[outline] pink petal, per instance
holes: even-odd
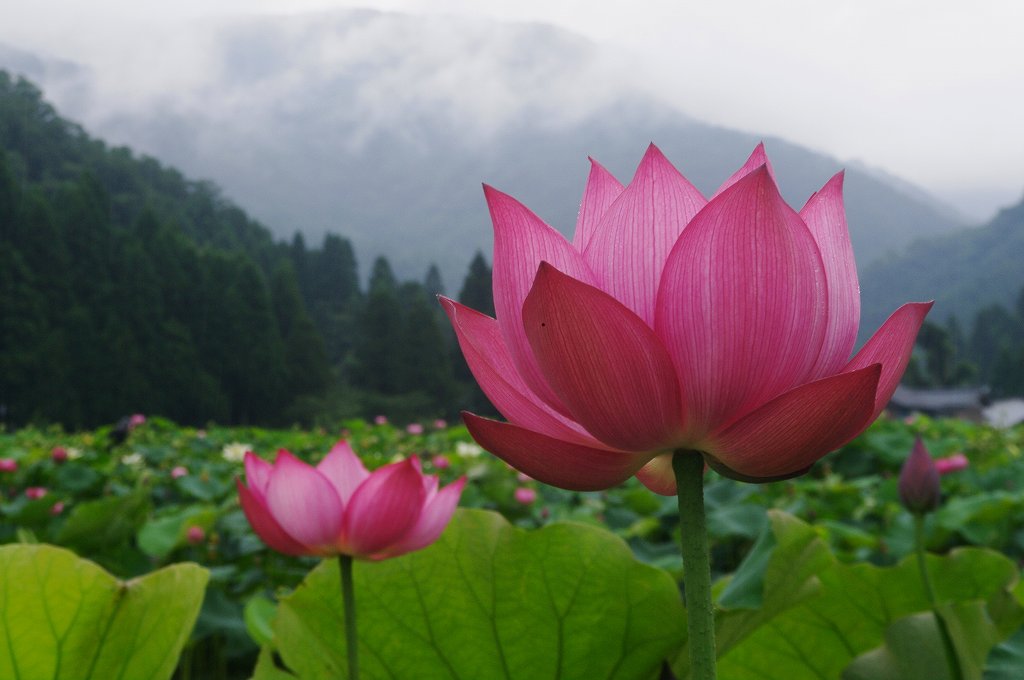
[[[688,435],[694,439],[737,418],[805,380],[817,358],[825,332],[827,316],[826,281],[821,257],[810,233],[797,214],[785,204],[764,166],[734,184],[699,213],[685,230],[668,259],[659,292],[655,329],[674,359],[689,424]]]
[[[925,317],[934,303],[907,303],[894,312],[845,367],[843,371],[851,371],[876,363],[883,365],[876,396],[872,421],[880,414],[890,400],[904,373],[912,352],[916,338]]]
[[[490,187],[484,186],[485,193],[494,227],[493,293],[497,322],[509,352],[523,380],[538,397],[559,412],[566,413],[544,379],[530,350],[522,324],[521,309],[541,261],[547,261],[575,278],[590,283],[594,282],[592,273],[580,254],[562,236],[515,199]]]
[[[741,179],[762,166],[766,168],[773,181],[777,180],[774,171],[765,151],[763,142],[760,142],[748,158],[744,165],[725,181],[714,194],[712,200],[718,196]]]
[[[800,213],[816,242],[822,256],[828,287],[828,324],[824,341],[816,364],[811,373],[814,378],[835,374],[849,359],[856,341],[860,317],[860,292],[855,260],[846,221],[842,191],[844,174],[840,171],[818,192],[811,197]]]
[[[861,432],[873,419],[874,397],[882,367],[875,364],[863,369],[826,378],[800,386],[769,402],[720,432],[708,437],[701,449],[742,478],[782,478],[804,470],[826,454],[844,444]]]
[[[323,554],[329,553],[341,529],[342,504],[334,487],[328,479],[314,468],[299,460],[286,451],[281,451],[274,465],[266,491],[266,506],[270,513],[285,532],[303,544]]]
[[[658,494],[668,496],[676,495],[677,489],[672,463],[674,453],[667,453],[655,457],[640,469],[636,474],[637,479],[649,489]]]
[[[509,421],[555,438],[597,445],[578,425],[557,413],[538,398],[520,376],[494,319],[442,296],[441,302],[452,324],[461,349],[470,369],[484,393],[498,411]]]
[[[646,461],[649,455],[589,447],[555,439],[512,424],[495,421],[463,412],[463,418],[471,435],[485,449],[536,480],[565,489],[585,491],[606,489],[621,483],[634,474]]]
[[[374,556],[379,558],[396,556],[423,548],[433,543],[443,532],[450,520],[458,504],[459,499],[466,482],[465,476],[446,486],[427,500],[416,523],[406,535],[396,543],[385,550],[383,554]]]
[[[962,470],[969,466],[969,461],[963,453],[957,453],[947,457],[936,459],[934,463],[940,475],[943,475]]]
[[[654,312],[657,289],[668,254],[690,220],[706,203],[704,198],[665,157],[652,143],[642,160],[631,183],[605,212],[584,254],[585,259],[600,280],[600,287],[632,310],[649,325],[653,325]],[[552,261],[556,268],[580,280],[584,280]]]
[[[573,245],[578,252],[584,252],[592,237],[602,217],[612,203],[622,192],[624,187],[615,177],[596,161],[590,158],[591,167],[578,216]]]
[[[337,493],[344,507],[360,484],[368,478],[370,474],[361,461],[346,441],[338,441],[324,459],[317,466],[317,470],[330,481]]]
[[[270,463],[264,460],[251,451],[246,451],[244,458],[244,463],[246,475],[246,484],[262,503],[265,496],[266,486],[269,480],[272,467]]]
[[[671,359],[649,326],[623,305],[606,293],[563,274],[547,263],[542,263],[531,291],[523,306],[524,326],[535,356],[551,387],[576,420],[600,441],[613,448],[638,451],[663,448],[677,438],[681,429],[681,408],[679,392]]]
[[[240,502],[243,510],[252,528],[267,546],[278,552],[295,556],[312,554],[313,552],[291,537],[277,522],[255,492],[236,479]]]
[[[417,522],[427,496],[421,476],[411,458],[403,462],[384,466],[374,471],[356,491],[345,510],[340,545],[342,552],[361,557],[368,557],[381,552],[404,537]]]

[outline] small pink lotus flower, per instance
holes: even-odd
[[[433,421],[433,426],[435,429],[442,430],[447,428],[448,424],[446,420],[442,419],[437,419]]]
[[[24,492],[26,497],[32,500],[37,500],[42,498],[47,495],[47,489],[44,487],[27,487]]]
[[[422,425],[418,423],[412,423],[406,426],[406,432],[411,435],[423,435],[424,429]]]
[[[450,461],[444,456],[439,454],[431,457],[431,463],[434,468],[440,470],[446,469],[450,467]]]
[[[146,423],[146,418],[143,414],[139,413],[134,413],[129,418],[128,425],[129,429],[134,429]]]
[[[186,536],[186,541],[193,546],[202,544],[205,540],[206,536],[204,529],[198,526],[191,526],[187,529]]]
[[[60,446],[55,446],[51,451],[51,458],[55,464],[61,464],[67,461],[68,457],[68,452],[64,447]]]
[[[969,466],[969,462],[966,456],[962,453],[956,453],[947,457],[936,459],[934,462],[939,474],[942,475],[963,470]]]
[[[802,475],[821,457],[855,438],[881,413],[904,373],[916,336],[931,303],[909,303],[898,309],[852,359],[860,317],[859,285],[842,199],[843,173],[837,174],[797,212],[782,200],[762,145],[708,201],[652,144],[626,187],[593,161],[572,243],[509,195],[484,187],[494,227],[493,288],[496,320],[446,298],[441,298],[469,366],[488,398],[508,423],[463,414],[470,433],[483,447],[538,480],[567,489],[592,491],[611,487],[635,475],[656,493],[675,494],[671,462],[674,451],[697,451],[711,468],[733,479],[761,482]]]
[[[374,423],[379,426],[387,424],[388,420],[386,416],[382,415],[377,415],[374,419]]]
[[[368,472],[347,443],[341,440],[315,468],[301,461],[285,450],[280,450],[273,466],[250,452],[245,457],[246,484],[236,481],[243,509],[252,527],[269,547],[289,555],[343,555],[372,560],[386,559],[425,547],[438,538],[453,514],[466,480],[465,476],[439,490],[437,476],[422,474],[419,460],[414,457]]]
[[[14,459],[8,458],[0,458],[0,472],[13,472],[17,471],[18,467],[18,463]]]
[[[903,465],[900,475],[898,488],[901,501],[905,507],[914,513],[921,514],[929,512],[938,507],[941,497],[939,474],[936,465],[920,437],[917,437],[911,453]]]
[[[62,501],[57,501],[50,509],[50,514],[53,516],[58,516],[64,511],[65,507],[65,503]]]
[[[514,492],[514,497],[517,502],[523,505],[529,505],[535,502],[537,498],[537,494],[535,490],[529,487],[517,487]]]
[[[177,479],[188,475],[189,473],[187,467],[179,465],[171,469],[170,475],[172,479]]]

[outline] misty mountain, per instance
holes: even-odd
[[[941,322],[954,314],[964,328],[968,328],[978,310],[989,305],[996,304],[1013,309],[1024,282],[1024,201],[1001,211],[984,226],[912,243],[902,255],[885,258],[863,269],[861,281],[864,316],[861,329],[872,330],[882,323],[887,315],[905,301],[935,299],[936,303],[929,317],[932,322]]]
[[[449,286],[460,279],[476,248],[489,252],[492,233],[479,183],[486,182],[517,197],[564,234],[572,230],[591,155],[626,182],[649,142],[654,141],[695,185],[708,195],[743,162],[761,137],[694,120],[633,83],[633,63],[569,32],[538,24],[508,24],[472,19],[356,11],[312,15],[236,19],[177,33],[107,64],[102,72],[82,67],[56,69],[39,60],[31,73],[60,108],[109,140],[129,145],[195,175],[212,178],[229,197],[282,237],[301,230],[313,244],[329,229],[350,238],[362,263],[385,253],[400,276],[421,276],[431,261],[439,264]],[[861,267],[924,237],[947,233],[962,227],[961,218],[922,191],[854,167],[847,170],[846,193],[852,236]],[[843,165],[837,160],[779,139],[769,138],[765,142],[787,199],[797,208]],[[170,84],[159,82],[168,64],[183,64]],[[0,67],[11,56],[0,50]]]

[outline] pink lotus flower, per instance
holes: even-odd
[[[54,463],[61,464],[67,461],[68,457],[68,453],[66,449],[60,446],[55,446],[51,451],[51,458]]]
[[[172,479],[177,479],[188,475],[189,473],[187,467],[178,465],[180,466],[176,466],[171,470],[170,475]]]
[[[411,435],[423,435],[424,429],[422,425],[418,423],[412,423],[406,426],[406,432]]]
[[[444,456],[439,454],[431,457],[431,463],[434,468],[440,470],[446,469],[450,467],[450,461]]]
[[[57,501],[50,509],[50,514],[53,516],[57,516],[61,514],[65,508],[65,504],[61,501]]]
[[[0,458],[0,472],[13,472],[17,471],[18,467],[18,463],[14,459],[8,458]]]
[[[902,504],[913,513],[924,513],[929,512],[937,508],[941,500],[940,475],[936,465],[920,437],[915,440],[912,451],[901,469],[898,486],[899,493]]]
[[[936,459],[934,462],[939,474],[942,475],[963,470],[969,466],[969,462],[966,456],[962,453],[957,453],[947,457]]]
[[[433,426],[435,429],[442,430],[447,428],[448,424],[446,420],[442,419],[435,419],[433,422]]]
[[[198,526],[191,526],[187,529],[186,536],[186,541],[193,546],[201,544],[205,541],[206,537],[204,529]]]
[[[841,172],[810,198],[798,214],[781,197],[762,147],[707,201],[652,144],[627,188],[594,161],[571,243],[510,196],[485,186],[495,234],[493,280],[496,320],[442,297],[468,364],[485,393],[508,423],[463,414],[471,434],[483,447],[540,481],[567,489],[593,490],[611,487],[634,475],[659,494],[675,493],[670,454],[678,450],[700,451],[709,466],[730,478],[765,481],[801,475],[818,459],[859,435],[883,410],[904,372],[917,332],[932,303],[911,303],[899,308],[852,359],[860,315],[859,286],[843,208]]]
[[[42,498],[47,495],[47,489],[44,487],[29,487],[25,489],[25,496],[31,500],[37,500]]]
[[[387,424],[388,420],[386,416],[382,415],[377,415],[374,419],[374,423],[379,426]]]
[[[529,505],[535,502],[537,497],[537,493],[534,489],[527,487],[517,487],[514,492],[514,497],[517,502],[523,505]]]
[[[139,413],[134,413],[129,418],[128,425],[129,429],[134,429],[146,423],[146,418],[143,414]]]
[[[453,514],[466,480],[461,478],[439,490],[437,476],[422,474],[419,461],[415,457],[368,472],[347,443],[341,440],[315,468],[299,460],[286,450],[280,450],[273,466],[249,451],[245,456],[246,485],[236,480],[242,507],[252,527],[268,546],[285,554],[322,556],[342,554],[358,558],[377,560],[393,557],[425,547],[438,538]]]

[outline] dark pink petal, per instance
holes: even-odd
[[[341,528],[342,504],[334,487],[328,479],[314,468],[299,460],[286,451],[281,451],[274,465],[266,491],[266,508],[285,532],[304,545],[321,554],[330,554]]]
[[[521,308],[541,261],[547,261],[573,277],[588,283],[595,283],[593,275],[582,257],[562,235],[553,229],[515,199],[486,185],[484,189],[494,228],[493,293],[497,322],[506,345],[522,379],[539,398],[559,412],[566,412],[544,379],[530,350],[522,324]]]
[[[345,511],[339,547],[342,552],[360,557],[368,557],[383,551],[400,540],[415,526],[426,500],[426,492],[421,475],[417,470],[412,458],[402,462],[385,466],[374,471],[353,495]]]
[[[707,202],[652,143],[642,160],[632,181],[604,214],[583,256],[599,279],[599,287],[609,293],[633,311],[649,325],[653,325],[654,311],[657,288],[667,256],[689,221]],[[549,260],[557,268],[573,277],[590,283],[554,262]]]
[[[934,463],[940,475],[944,475],[966,469],[969,465],[969,461],[963,453],[956,453],[947,457],[935,459]]]
[[[269,480],[272,467],[270,463],[264,460],[251,451],[246,451],[244,458],[244,464],[246,475],[246,483],[249,488],[261,502],[264,500],[266,486]]]
[[[591,167],[578,216],[573,245],[578,252],[584,252],[592,237],[602,217],[612,203],[622,192],[624,187],[615,177],[596,161],[590,158]]]
[[[428,498],[416,523],[404,537],[384,550],[382,554],[374,555],[375,558],[393,557],[423,548],[433,543],[443,532],[450,520],[458,504],[459,499],[466,482],[464,475]]]
[[[894,312],[845,367],[843,371],[851,371],[876,363],[883,365],[876,396],[872,421],[881,413],[891,398],[905,371],[911,355],[917,335],[926,315],[934,303],[907,303]]]
[[[860,292],[855,260],[847,226],[842,191],[844,174],[840,172],[810,198],[800,213],[816,242],[822,257],[828,286],[828,324],[824,341],[816,364],[811,373],[812,378],[835,374],[848,362],[856,341],[860,317]]]
[[[441,302],[452,324],[461,349],[470,369],[484,393],[498,411],[511,422],[559,439],[596,444],[578,425],[558,414],[538,398],[520,376],[494,319],[442,296]]]
[[[555,439],[512,424],[495,421],[463,412],[463,418],[471,435],[485,449],[536,480],[565,489],[585,491],[606,489],[621,483],[634,474],[648,459],[649,455],[589,447]]]
[[[700,448],[730,470],[748,478],[779,478],[804,470],[825,455],[853,438],[870,423],[881,367],[876,364],[857,371],[840,374],[802,385],[767,403],[720,432],[712,434]]]
[[[898,488],[901,501],[905,507],[914,513],[921,514],[931,512],[939,506],[941,499],[940,472],[920,437],[917,437],[911,453],[902,467],[899,479]]]
[[[674,453],[667,453],[655,457],[642,467],[636,474],[637,479],[649,489],[658,494],[668,496],[676,495],[677,489],[672,463]]]
[[[315,551],[308,549],[285,532],[272,516],[259,497],[251,490],[236,479],[240,502],[243,510],[252,528],[265,544],[275,551],[294,556],[315,554]]]
[[[576,420],[600,441],[612,448],[639,451],[663,448],[679,437],[681,426],[681,408],[679,391],[671,359],[649,326],[607,293],[565,275],[547,263],[542,263],[531,291],[523,306],[524,326],[534,354],[551,387]]]
[[[360,484],[368,478],[370,474],[346,441],[338,441],[328,454],[317,466],[317,470],[332,483],[344,508],[347,505],[351,497]]]
[[[824,269],[816,244],[800,217],[785,204],[764,166],[738,181],[701,211],[684,231],[668,259],[659,292],[655,329],[673,358],[683,394],[689,438],[697,438],[733,420],[806,380],[817,358],[826,329],[827,297]]]
[[[717,197],[730,187],[741,179],[762,166],[766,168],[773,181],[776,180],[774,170],[765,151],[763,142],[760,142],[755,148],[742,167],[727,179],[718,189],[712,198],[712,200]]]

